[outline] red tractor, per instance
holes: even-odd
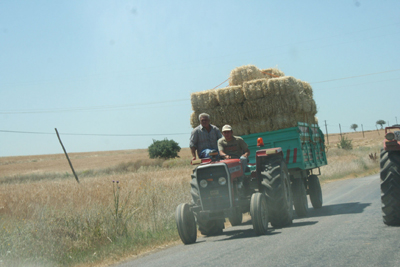
[[[259,149],[255,156],[256,164],[249,164],[244,171],[240,159],[219,160],[218,152],[209,159],[203,159],[200,164],[193,171],[191,183],[192,202],[180,204],[176,210],[175,217],[180,238],[184,244],[190,244],[196,242],[197,234],[197,225],[202,235],[211,236],[223,233],[225,218],[228,218],[233,227],[242,223],[242,213],[250,212],[254,230],[257,235],[261,235],[267,233],[269,221],[275,227],[282,227],[292,223],[293,211],[291,184],[281,148]]]
[[[380,160],[381,197],[383,221],[386,225],[394,226],[395,225],[400,225],[400,125],[394,125],[391,127],[385,127],[385,134],[384,147],[381,151]]]

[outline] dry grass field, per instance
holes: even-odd
[[[69,155],[81,181],[76,183],[64,154],[11,157],[0,158],[0,241],[0,265],[13,266],[95,266],[114,262],[179,240],[174,219],[174,210],[179,203],[188,202],[190,198],[190,176],[192,169],[189,148],[183,148],[178,159],[163,161],[149,159],[146,149],[118,151],[82,153],[73,153]],[[339,141],[339,134],[329,134],[328,165],[321,168],[321,180],[325,182],[334,179],[372,174],[378,172],[378,162],[369,159],[369,153],[379,153],[383,138],[383,131],[373,131],[364,133],[346,133],[345,136],[352,141],[353,150],[338,149],[336,145]]]

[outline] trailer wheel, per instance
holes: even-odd
[[[293,201],[296,213],[298,217],[306,217],[308,212],[307,192],[306,191],[304,184],[303,179],[294,179],[293,183],[292,184],[292,188],[294,197],[294,201]]]
[[[260,193],[254,193],[251,198],[250,207],[250,212],[252,219],[253,228],[255,232],[256,235],[263,235],[267,233],[268,229],[268,212],[266,196],[264,194]]]
[[[186,202],[182,204],[178,205],[177,210],[176,208],[175,216],[178,232],[181,239],[184,244],[191,244],[196,242],[197,236],[197,231],[195,219],[193,213],[189,208],[189,206]]]
[[[381,184],[380,182],[383,221],[386,225],[393,226],[400,226],[400,152],[396,151],[389,151],[381,150],[381,158],[380,165],[381,169],[380,176]]]
[[[235,210],[232,214],[232,215],[227,218],[229,218],[229,222],[230,222],[232,226],[236,226],[241,224],[242,223],[243,215],[241,212],[242,211]]]
[[[290,186],[290,182],[287,169],[286,164],[280,157],[271,157],[268,162],[264,165],[264,169],[261,173],[261,177],[263,178],[262,184],[262,188],[267,197],[268,211],[268,215],[272,226],[278,228],[290,225],[292,223],[293,215],[292,192]]]
[[[200,219],[198,216],[197,221],[197,223],[199,227],[199,231],[200,231],[202,235],[209,236],[214,236],[218,235],[222,233],[224,228],[224,221],[222,220],[208,220]]]
[[[310,175],[308,178],[309,194],[310,198],[313,208],[317,209],[322,207],[323,203],[322,192],[320,182],[318,176],[314,175]]]

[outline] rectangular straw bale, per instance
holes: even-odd
[[[240,121],[244,120],[245,118],[242,105],[240,104],[235,104],[237,105],[224,106],[220,106],[210,109],[204,109],[197,111],[193,112],[197,115],[197,127],[199,124],[198,115],[203,112],[209,114],[210,116],[210,120],[211,124],[216,125],[223,125],[227,124],[231,125]],[[192,118],[191,117],[191,122],[193,128],[193,124],[192,121],[196,119]]]
[[[305,94],[309,96],[311,98],[313,98],[313,90],[311,86],[308,82],[302,81],[300,81],[301,83]]]
[[[227,106],[242,103],[244,100],[244,95],[243,91],[242,86],[229,86],[229,87],[218,89],[216,91],[217,98],[220,105],[223,106]]]
[[[231,125],[233,130],[233,134],[237,136],[247,135],[250,134],[249,127],[249,121],[245,120],[242,121]]]
[[[300,106],[297,110],[306,113],[308,113],[314,116],[317,112],[317,108],[314,99],[310,98],[310,96],[304,92],[303,92],[299,94],[300,98]]]
[[[246,100],[243,104],[243,109],[244,115],[246,119],[261,119],[272,115],[277,111],[275,110],[274,109],[274,105],[269,100],[265,98],[260,98],[262,99],[252,100]]]
[[[244,97],[248,100],[254,100],[258,99],[263,98],[265,93],[263,92],[267,90],[267,79],[263,78],[264,79],[260,79],[244,82],[243,85],[243,89]]]
[[[299,94],[300,89],[302,88],[300,83],[294,78],[290,76],[284,76],[284,77],[269,79],[267,82],[267,89],[265,92],[265,97],[270,99],[274,106],[277,111],[282,112],[292,111],[294,112],[298,110],[299,108],[300,97]]]
[[[252,65],[247,65],[239,67],[238,67],[232,70],[230,74],[229,83],[230,86],[239,85],[243,85],[244,82],[252,80],[264,78],[264,75],[256,66]]]
[[[266,69],[262,69],[261,71],[267,79],[280,77],[285,76],[284,72],[280,70],[277,68],[268,68]]]
[[[269,118],[266,118],[262,119],[255,119],[249,120],[249,130],[250,134],[254,133],[258,133],[262,132],[271,131],[272,127],[271,121]]]
[[[190,117],[190,123],[192,128],[195,128],[196,127],[200,124],[198,118],[198,114],[195,112],[193,112]]]
[[[192,93],[191,96],[192,109],[194,110],[207,109],[214,108],[219,105],[217,97],[216,90],[213,89],[205,91],[197,92]]]
[[[275,131],[281,129],[292,127],[294,127],[297,125],[297,121],[294,115],[295,114],[287,113],[285,114],[278,114],[270,118],[272,123],[272,130]]]

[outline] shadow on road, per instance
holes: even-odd
[[[226,237],[215,241],[222,241],[238,239],[249,238],[258,237],[252,228],[247,228],[249,229],[241,229],[233,230],[229,230],[223,233]],[[275,232],[277,231],[273,228],[269,228],[269,230],[266,236],[271,235],[279,234],[281,232]],[[232,229],[234,228],[230,228],[228,229]],[[251,220],[250,223],[251,225]]]
[[[372,204],[370,203],[350,202],[352,203],[344,203],[340,204],[328,205],[324,206],[319,209],[309,209],[308,217],[314,217],[331,216],[345,214],[349,214],[362,213],[366,207],[370,206]]]

